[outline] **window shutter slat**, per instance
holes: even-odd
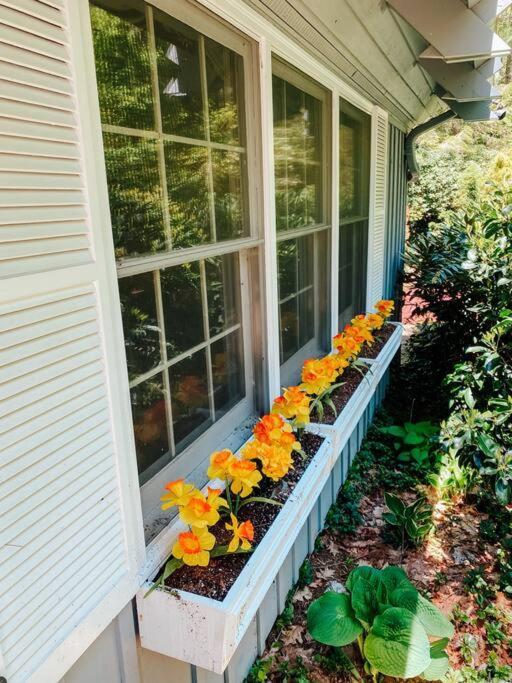
[[[94,219],[84,175],[85,149],[74,75],[78,69],[70,52],[70,15],[77,7],[59,0],[0,0],[0,242],[0,437],[2,456],[0,467],[0,672],[11,683],[58,680],[135,594],[144,549],[136,466],[129,434],[128,382],[123,360],[121,322],[115,318],[117,289],[109,227]]]
[[[376,107],[373,114],[372,123],[372,168],[371,191],[371,216],[369,234],[367,291],[367,309],[371,309],[376,301],[382,298],[384,278],[385,230],[388,138],[388,118],[386,112]]]

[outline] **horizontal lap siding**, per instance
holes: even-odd
[[[404,133],[390,124],[389,131],[389,151],[387,201],[385,253],[385,266],[384,289],[383,295],[387,298],[400,299],[400,283],[398,279],[403,267],[403,254],[405,243],[406,215],[407,187],[404,151],[405,138]]]
[[[5,278],[88,263],[92,261],[87,226],[87,212],[80,166],[80,151],[74,94],[63,3],[34,0],[0,1],[0,278]]]
[[[128,451],[120,459],[114,431],[115,404],[111,401],[112,359],[107,350],[113,327],[100,312],[113,300],[106,259],[94,259],[93,241],[97,252],[104,255],[102,228],[92,222],[84,171],[85,153],[80,127],[74,67],[70,54],[69,8],[62,0],[0,0],[0,454],[0,673],[11,683],[55,683],[128,603],[135,591],[135,543],[142,541],[142,529],[128,531],[127,501],[139,506],[137,488],[134,500],[127,482]],[[121,400],[122,382],[116,382],[116,403]],[[112,281],[115,287],[115,269],[112,249]]]

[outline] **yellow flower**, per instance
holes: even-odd
[[[262,477],[261,473],[257,469],[256,464],[250,460],[240,460],[234,459],[229,466],[228,474],[232,479],[230,488],[235,495],[239,494],[242,498],[247,497],[258,484]]]
[[[242,451],[242,457],[247,460],[252,460],[259,459],[262,464],[262,471],[264,475],[275,481],[285,476],[293,465],[292,452],[292,448],[283,446],[276,443],[268,444],[257,440],[253,440],[245,445]],[[298,446],[300,449],[300,442],[295,442]]]
[[[228,503],[225,499],[221,497],[222,489],[215,489],[208,486],[206,491],[208,491],[206,500],[216,511],[220,507],[228,507]]]
[[[300,450],[302,446],[296,439],[291,425],[285,422],[281,416],[277,414],[270,414],[262,417],[260,421],[254,427],[253,432],[257,440],[268,445],[277,444],[287,449]]]
[[[367,342],[370,344],[372,344],[374,340],[369,327],[367,319],[365,315],[357,315],[351,322],[353,327],[356,327],[359,331],[360,336]]]
[[[304,362],[301,376],[302,382],[300,386],[302,390],[306,391],[308,394],[319,395],[328,388],[333,381],[331,376],[332,372],[332,366],[327,365],[324,359],[309,359]]]
[[[284,418],[294,420],[297,427],[302,427],[310,422],[310,405],[311,399],[306,392],[302,391],[299,386],[293,386],[284,390],[283,394],[275,399],[272,409],[272,413],[279,414]]]
[[[180,508],[179,515],[181,520],[192,527],[199,528],[204,528],[208,526],[212,526],[219,520],[220,516],[216,508],[199,492],[195,496],[191,498],[188,504]]]
[[[165,510],[174,506],[182,506],[187,505],[192,497],[198,491],[193,484],[186,484],[182,478],[174,481],[170,482],[165,485],[165,489],[169,491],[169,493],[164,494],[161,498],[162,503],[161,508]]]
[[[377,313],[370,313],[366,316],[368,323],[369,329],[373,330],[377,330],[381,328],[384,322],[383,317]]]
[[[347,360],[351,360],[356,357],[360,353],[362,344],[364,340],[361,338],[355,337],[343,332],[336,335],[333,339],[333,345],[338,350],[338,354]],[[357,327],[353,329],[357,331]]]
[[[251,550],[251,543],[254,539],[254,528],[252,522],[248,520],[241,523],[239,523],[235,515],[231,514],[231,524],[226,523],[225,529],[233,532],[233,537],[228,547],[228,552],[236,552],[241,544],[242,550]]]
[[[210,465],[207,471],[207,475],[212,479],[219,479],[223,480],[227,479],[227,474],[230,465],[234,459],[233,453],[228,448],[220,451],[216,451],[210,455]]]
[[[345,356],[337,352],[337,354],[333,354],[333,361],[337,370],[337,374],[340,375],[342,374],[345,368],[349,366],[349,363]]]
[[[175,558],[180,559],[188,566],[208,566],[210,559],[210,555],[209,551],[214,547],[216,540],[214,535],[205,528],[203,529],[197,529],[179,534],[178,539],[172,549],[172,554]]]
[[[394,309],[394,300],[379,300],[374,307],[378,312],[384,319],[390,316]]]

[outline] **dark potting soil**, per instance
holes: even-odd
[[[385,323],[383,327],[373,333],[374,341],[372,345],[365,344],[360,355],[361,358],[375,359],[395,330],[395,326],[389,323]]]
[[[364,377],[369,368],[365,367],[359,367],[357,368],[348,368],[341,376],[339,381],[344,383],[331,393],[330,397],[336,409],[336,413],[334,413],[331,407],[324,405],[324,413],[321,420],[316,411],[311,414],[311,422],[333,425],[336,420],[361,382],[364,381]]]
[[[164,583],[168,589],[179,589],[222,601],[253,553],[246,554],[234,554],[212,559],[207,567],[180,567]],[[277,482],[264,478],[254,492],[254,496],[270,498],[284,504],[300,479],[324,440],[321,436],[308,433],[304,433],[300,439],[303,451],[307,456],[303,459],[299,454],[293,453],[293,467],[284,478]],[[259,544],[281,510],[280,506],[257,502],[247,504],[240,509],[238,516],[239,523],[250,519],[254,526],[255,537],[253,543],[253,549]],[[208,530],[215,535],[219,545],[228,544],[232,537],[231,533],[225,529],[225,524],[230,518],[222,517],[217,524]]]

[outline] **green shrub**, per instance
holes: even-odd
[[[388,492],[385,492],[384,496],[386,504],[390,511],[383,514],[383,518],[386,522],[397,530],[398,539],[403,550],[408,543],[415,547],[421,545],[433,529],[432,512],[432,506],[421,496],[408,505],[399,497]]]

